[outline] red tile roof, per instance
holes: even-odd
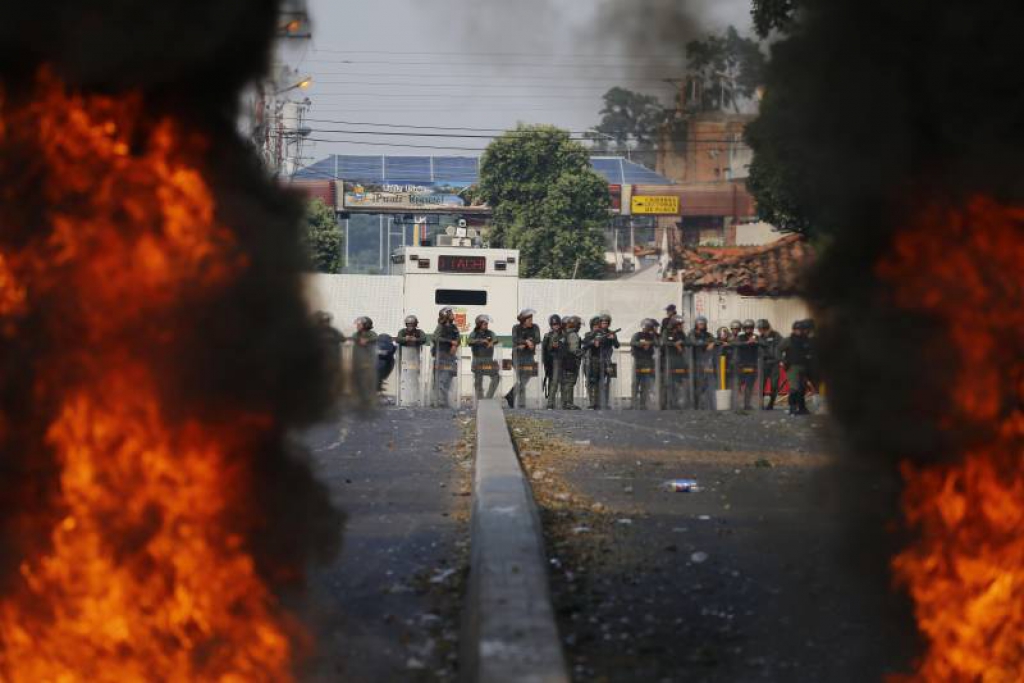
[[[680,274],[685,290],[719,289],[733,290],[744,295],[792,295],[799,291],[803,272],[814,259],[814,250],[801,235],[788,235],[770,244],[753,247],[728,247],[724,248],[690,247],[675,251],[673,261],[674,279],[678,279]]]

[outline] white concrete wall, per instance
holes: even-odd
[[[761,221],[736,225],[736,244],[739,246],[758,246],[772,243],[781,238],[783,234],[777,231],[774,226],[765,222]]]
[[[681,289],[679,283],[665,282],[596,281],[582,280],[551,280],[531,279],[520,281],[519,296],[521,308],[532,308],[537,311],[537,320],[545,330],[548,316],[553,313],[578,315],[583,318],[585,331],[589,317],[601,313],[609,313],[613,319],[612,328],[623,328],[623,334],[636,332],[643,318],[650,317],[660,321],[665,314],[664,307],[673,302],[682,312]]]
[[[693,293],[692,302],[689,307],[688,327],[696,316],[705,315],[709,321],[709,328],[714,332],[718,327],[727,326],[734,318],[738,320],[767,318],[774,328],[784,334],[788,334],[793,322],[811,317],[810,309],[804,301],[796,297],[746,297],[727,290],[703,291]]]
[[[334,315],[334,325],[346,335],[350,335],[354,330],[354,318],[365,314],[373,319],[375,331],[394,335],[403,324],[403,276],[310,274],[307,278],[307,290],[311,308],[315,310],[324,310]],[[436,314],[435,310],[425,321],[421,318],[421,326],[432,330]]]

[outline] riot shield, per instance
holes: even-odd
[[[562,394],[564,374],[563,371],[563,360],[560,352],[558,353],[553,353],[550,365],[546,364],[542,364],[543,373],[542,382],[542,391],[544,399],[544,406],[549,409],[555,409],[560,407],[566,398]]]
[[[375,344],[362,345],[357,342],[351,342],[352,348],[351,352],[353,396],[356,406],[367,408],[377,404],[377,370],[376,366],[377,354],[377,348]]]
[[[458,369],[459,365],[458,348],[453,351],[449,351],[446,345],[439,344],[435,339],[432,348],[431,399],[431,406],[442,408],[458,408]]]
[[[539,370],[539,364],[535,355],[513,353],[513,365],[515,385],[512,390],[514,395],[514,408],[519,409],[536,409],[541,407],[542,403],[541,399],[542,383]]]
[[[422,369],[423,365],[423,346],[400,346],[398,353],[398,388],[397,405],[404,407],[422,407],[424,403],[424,386]]]
[[[496,341],[492,348],[493,358],[472,358],[471,364],[472,384],[472,390],[469,394],[472,398],[472,404],[475,409],[480,399],[490,399],[496,397],[501,384],[502,350],[501,343]]]
[[[753,358],[749,358],[750,350],[741,343],[732,345],[732,352],[729,365],[731,369],[731,385],[732,393],[731,404],[734,410],[753,410],[755,398],[760,402],[763,391],[763,385],[759,383],[761,375],[761,349],[757,347]],[[761,407],[759,402],[758,409]]]
[[[653,359],[653,365],[640,358],[632,357],[633,365],[632,371],[631,394],[632,399],[631,404],[634,409],[650,410],[655,409],[658,405],[656,389],[657,378],[659,373],[657,367],[659,359],[656,350]]]
[[[671,345],[662,349],[662,361],[661,366],[664,370],[659,383],[661,388],[662,405],[669,410],[682,410],[692,408],[693,384],[692,362],[693,352],[691,347],[684,345],[680,348]]]
[[[621,407],[623,397],[621,393],[619,378],[620,372],[619,354],[615,353],[614,349],[609,348],[605,352],[601,353],[597,362],[597,376],[598,382],[597,393],[598,409],[606,410]]]

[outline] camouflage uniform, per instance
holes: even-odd
[[[499,371],[498,364],[494,357],[495,353],[494,346],[496,342],[496,335],[489,329],[481,329],[479,318],[476,327],[468,336],[468,344],[471,348],[472,356],[472,370],[474,377],[474,391],[477,399],[485,398],[490,399],[494,397],[499,383]],[[489,378],[488,390],[484,395],[483,382],[485,376]]]
[[[647,319],[642,329],[633,335],[630,342],[631,354],[634,360],[635,388],[634,393],[635,407],[642,410],[646,410],[650,394],[653,388],[655,377],[655,351],[659,343],[659,339],[655,329],[655,321]]]

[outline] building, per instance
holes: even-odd
[[[710,327],[715,328],[726,325],[732,320],[767,318],[778,329],[786,333],[794,321],[811,317],[808,307],[800,297],[803,274],[814,261],[815,251],[803,236],[790,234],[765,245],[753,247],[684,247],[676,249],[666,273],[666,278],[682,284],[689,318],[702,315],[708,318]]]
[[[476,228],[485,225],[491,214],[490,207],[473,200],[470,188],[479,181],[479,158],[452,156],[373,156],[331,155],[292,174],[288,184],[310,197],[320,199],[337,211],[346,235],[346,271],[385,274],[392,271],[389,256],[399,247],[424,243],[439,231],[463,218]],[[670,180],[641,165],[621,157],[597,156],[590,159],[594,169],[608,181],[612,209],[607,234],[608,250],[617,255],[624,252],[631,257],[637,244],[656,245],[657,216],[667,214],[677,220],[680,214],[679,203],[658,203],[659,198],[674,198]],[[630,259],[612,259],[620,263]]]

